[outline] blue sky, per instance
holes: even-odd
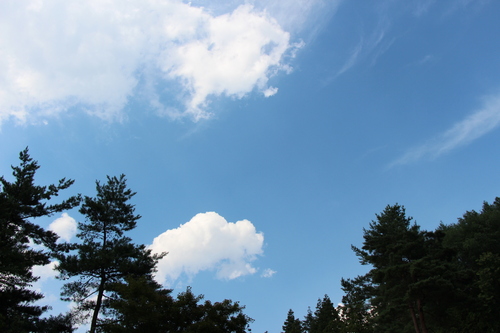
[[[3,1],[0,5],[0,174],[10,176],[10,164],[16,164],[18,153],[27,146],[41,166],[37,181],[47,184],[65,176],[77,180],[69,192],[95,195],[95,180],[124,173],[136,195],[133,202],[143,217],[131,235],[135,242],[171,252],[161,263],[158,279],[178,292],[189,285],[212,301],[230,298],[246,305],[246,313],[254,319],[253,332],[279,332],[290,307],[300,317],[326,293],[337,303],[341,301],[340,277],[353,277],[364,272],[349,246],[362,244],[362,230],[388,204],[401,203],[424,229],[434,229],[441,222],[452,223],[467,210],[480,209],[482,201],[492,201],[498,194],[500,102],[500,3],[493,1],[328,1],[314,0],[266,1],[95,1],[38,1]],[[39,222],[72,240],[72,225],[83,218],[74,210]],[[58,312],[69,305],[57,303],[59,284],[48,269],[40,269],[44,277],[38,285]]]

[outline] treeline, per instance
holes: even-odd
[[[96,182],[96,196],[75,195],[54,204],[53,199],[73,184],[73,180],[61,179],[58,183],[45,186],[35,185],[35,175],[40,166],[30,156],[27,148],[19,154],[20,164],[13,167],[13,182],[0,176],[0,332],[10,333],[39,332],[73,332],[78,324],[90,324],[89,332],[199,332],[244,333],[252,319],[243,313],[244,307],[230,300],[219,302],[203,301],[203,295],[194,295],[190,288],[174,297],[171,290],[162,288],[153,278],[157,261],[167,254],[153,254],[143,245],[134,244],[125,234],[135,228],[140,217],[130,202],[135,193],[127,187],[125,176],[108,177],[105,183]],[[32,271],[34,266],[48,264],[53,260],[57,260],[58,278],[65,281],[61,293],[62,299],[76,304],[71,312],[53,316],[44,316],[49,306],[37,305],[43,302],[43,295],[30,287],[39,279]],[[54,232],[44,229],[34,222],[35,218],[45,217],[77,207],[86,221],[78,223],[77,243],[58,243],[58,237]]]
[[[105,183],[96,181],[96,196],[73,195],[54,204],[54,199],[73,185],[73,180],[61,179],[58,183],[44,186],[36,185],[35,176],[39,166],[26,149],[20,153],[20,165],[12,167],[13,181],[0,176],[0,332],[12,333],[39,332],[73,332],[78,325],[89,324],[89,332],[149,332],[153,333],[186,332],[242,333],[248,331],[252,319],[243,313],[244,307],[230,299],[219,302],[203,301],[203,295],[195,295],[190,288],[176,296],[156,282],[153,278],[158,260],[167,254],[153,254],[144,245],[133,243],[126,233],[135,228],[140,218],[130,201],[136,193],[128,188],[124,176],[108,177]],[[485,202],[480,212],[468,211],[454,224],[441,224],[433,231],[422,230],[400,205],[387,206],[363,232],[364,241],[362,247],[351,247],[362,264],[371,267],[367,274],[340,280],[344,294],[341,305],[335,306],[326,294],[303,319],[295,317],[293,310],[289,311],[283,326],[284,333],[337,333],[414,332],[419,333],[500,332],[500,317],[498,311],[500,300],[500,197],[490,204]],[[43,295],[30,287],[40,278],[33,275],[33,266],[49,264],[53,260],[57,261],[58,278],[66,282],[61,291],[62,299],[75,304],[71,312],[46,317],[49,306],[43,305]],[[78,223],[77,243],[60,242],[57,235],[35,223],[36,218],[45,217],[78,207],[85,220]]]
[[[405,208],[399,205],[387,206],[364,231],[362,248],[351,246],[362,264],[372,267],[366,275],[340,280],[344,294],[341,305],[335,307],[327,295],[323,299],[319,299],[314,312],[310,309],[303,320],[295,317],[294,312],[290,310],[282,328],[285,333],[355,332],[360,333],[390,332],[397,333],[413,332],[420,333],[432,333],[476,332],[489,333],[500,332],[500,211],[500,198],[496,198],[492,204],[484,203],[481,212],[468,211],[454,224],[446,225],[441,223],[435,231],[423,231],[405,212]]]

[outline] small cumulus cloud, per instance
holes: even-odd
[[[267,269],[266,269],[262,272],[261,277],[268,278],[269,278],[276,274],[277,273],[276,271],[269,268]]]
[[[278,92],[278,88],[275,87],[271,87],[267,89],[263,92],[265,97],[269,97],[274,95]]]
[[[73,236],[75,236],[77,232],[77,223],[74,218],[73,218],[66,213],[62,213],[61,217],[60,217],[55,220],[49,225],[49,229],[57,234],[60,238],[62,240],[69,242]]]
[[[183,274],[191,278],[199,272],[206,270],[215,270],[218,279],[234,279],[242,276],[256,273],[258,269],[251,265],[263,251],[264,236],[261,232],[257,232],[253,224],[248,219],[235,222],[228,222],[221,216],[215,212],[199,213],[189,221],[175,229],[168,230],[155,238],[149,247],[154,253],[169,252],[166,256],[158,262],[156,278],[160,283],[172,284]],[[272,275],[270,269],[267,273]]]
[[[220,2],[192,4],[180,0],[150,1],[131,0],[126,2],[115,0],[106,1],[92,0],[83,2],[75,0],[59,1],[3,1],[0,5],[0,105],[0,123],[11,118],[21,123],[32,122],[44,123],[46,118],[66,112],[75,106],[101,118],[109,120],[121,120],[124,116],[122,110],[133,96],[144,96],[158,113],[178,117],[188,116],[196,120],[210,117],[209,105],[211,98],[222,96],[241,98],[256,90],[268,97],[276,93],[277,88],[267,86],[270,78],[279,73],[289,73],[291,68],[287,62],[303,44],[291,42],[290,34],[283,26],[292,27],[294,22],[304,24],[322,1],[318,0],[310,1],[294,0],[284,6],[277,1],[266,3],[262,1],[247,2],[236,1],[229,7],[221,6]],[[159,98],[165,86],[172,87],[176,105],[172,105]],[[212,8],[225,8],[228,12],[215,12]]]
[[[442,134],[427,142],[410,150],[394,161],[389,166],[389,168],[394,166],[408,164],[426,158],[436,158],[452,150],[470,143],[497,128],[500,124],[500,94],[497,94],[484,99],[482,107],[477,110],[461,121],[455,124]]]

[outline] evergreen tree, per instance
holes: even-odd
[[[440,230],[445,233],[444,246],[453,252],[454,257],[452,269],[454,278],[453,282],[455,298],[453,307],[450,307],[448,312],[456,325],[462,328],[464,332],[474,330],[485,332],[500,332],[500,320],[496,310],[500,305],[500,251],[500,198],[496,198],[492,204],[484,202],[481,212],[468,211],[454,224],[441,226]]]
[[[417,285],[420,280],[420,272],[414,269],[414,264],[425,256],[424,234],[420,230],[419,226],[411,222],[412,218],[406,216],[404,207],[397,205],[387,206],[383,212],[377,216],[377,221],[370,222],[370,229],[364,229],[364,241],[362,249],[353,247],[362,264],[371,264],[373,268],[368,275],[375,287],[371,303],[377,310],[377,322],[387,332],[406,332],[414,331],[418,333],[427,333],[427,325],[423,309],[424,301]],[[409,322],[404,318],[410,318]],[[409,313],[410,317],[404,315]]]
[[[197,333],[201,332],[212,333],[244,333],[252,319],[242,313],[244,308],[237,303],[229,300],[213,303],[209,301],[202,302],[203,295],[195,296],[189,287],[174,299],[171,295],[171,290],[162,288],[159,284],[150,278],[128,276],[124,283],[119,283],[114,286],[115,294],[109,304],[110,310],[110,317],[102,324],[102,331],[109,333],[148,332],[157,333],[173,333],[188,332]]]
[[[67,313],[68,314],[62,314],[55,316],[51,316],[47,318],[40,319],[37,326],[36,332],[41,333],[71,333],[75,331],[71,314]]]
[[[127,276],[149,276],[153,273],[156,262],[162,256],[152,256],[150,250],[146,250],[144,245],[135,245],[124,233],[135,228],[140,216],[135,214],[135,207],[128,201],[136,194],[127,188],[125,175],[118,177],[108,177],[106,185],[96,181],[97,196],[93,197],[85,196],[80,211],[86,218],[85,223],[78,223],[79,232],[77,236],[82,242],[68,245],[72,253],[59,255],[60,263],[58,267],[60,278],[65,279],[79,277],[76,281],[69,282],[64,285],[62,292],[63,300],[74,301],[77,305],[76,315],[79,321],[85,322],[92,314],[90,332],[95,333],[98,326],[100,313],[106,315],[107,306],[109,301],[108,293],[112,292],[112,285],[122,281]]]
[[[314,315],[310,307],[308,307],[307,313],[302,322],[302,327],[304,332],[306,332],[310,333],[312,328],[313,327],[311,327],[314,320]]]
[[[141,332],[166,332],[172,327],[171,323],[177,319],[172,311],[174,300],[171,294],[172,290],[168,289],[164,289],[155,281],[151,278],[147,277],[137,277],[127,276],[123,282],[118,282],[111,286],[113,294],[109,302],[109,316],[102,324],[102,331],[112,333]]]
[[[405,213],[404,207],[397,205],[389,206],[370,224],[370,228],[364,231],[364,243],[361,249],[353,247],[362,264],[371,265],[372,269],[365,275],[352,279],[342,279],[341,284],[345,294],[342,300],[344,304],[339,310],[344,326],[344,332],[436,332],[445,333],[486,332],[491,333],[500,331],[500,320],[496,311],[500,304],[500,205],[500,199],[496,198],[493,204],[484,203],[482,212],[468,211],[455,224],[447,225],[441,224],[434,232],[422,231]],[[314,315],[310,311],[305,323],[313,323]]]
[[[342,298],[342,306],[339,306],[339,313],[342,319],[343,325],[343,332],[348,332],[367,333],[376,332],[376,327],[373,319],[374,315],[374,309],[371,307],[370,300],[374,293],[374,289],[371,283],[370,277],[368,274],[363,276],[359,276],[353,279],[341,279],[341,286],[345,294]]]
[[[323,299],[318,299],[317,305],[314,314],[309,310],[307,316],[306,316],[304,325],[308,333],[336,333],[341,331],[341,323],[339,315],[334,305],[331,301],[328,295],[325,295]]]
[[[301,333],[303,332],[301,320],[297,318],[295,318],[294,313],[292,309],[291,308],[288,312],[286,321],[285,321],[283,327],[282,325],[283,332],[281,333]]]
[[[73,184],[73,180],[61,179],[57,185],[40,186],[35,184],[35,175],[39,167],[38,163],[31,158],[27,148],[19,154],[20,166],[12,166],[14,181],[10,182],[2,176],[0,180],[1,189],[0,196],[0,332],[32,332],[38,330],[40,315],[49,307],[32,304],[44,297],[41,293],[34,291],[29,288],[38,278],[31,273],[34,265],[44,265],[50,262],[51,252],[57,250],[56,241],[58,237],[54,232],[44,229],[32,221],[36,218],[50,216],[56,213],[73,208],[79,204],[80,196],[74,196],[55,204],[48,204],[52,198],[59,195],[60,191],[68,188]],[[35,249],[30,243],[43,246]]]

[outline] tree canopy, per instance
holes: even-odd
[[[92,315],[90,333],[96,332],[100,312],[105,313],[109,298],[105,293],[111,290],[112,285],[122,281],[129,275],[138,276],[148,276],[153,273],[157,261],[161,256],[151,254],[151,250],[146,250],[145,245],[135,245],[130,238],[124,236],[124,232],[134,229],[141,215],[135,215],[135,207],[128,201],[136,194],[127,188],[125,175],[118,177],[108,177],[106,185],[96,181],[96,197],[85,196],[79,212],[86,217],[86,222],[79,223],[77,236],[82,242],[69,244],[70,254],[61,253],[57,256],[60,261],[58,268],[62,279],[67,279],[78,276],[78,280],[69,282],[64,285],[62,294],[65,300],[73,301],[78,305],[76,312],[81,323]]]
[[[60,191],[67,189],[73,184],[74,180],[61,179],[56,185],[52,184],[44,186],[36,185],[35,176],[39,166],[37,162],[30,157],[28,147],[19,154],[20,166],[12,166],[14,180],[11,182],[2,176],[0,180],[1,189],[0,197],[0,327],[2,332],[21,332],[36,331],[41,324],[40,319],[41,314],[47,310],[48,306],[34,305],[34,302],[43,298],[42,294],[30,289],[31,285],[39,278],[32,273],[33,266],[49,264],[52,253],[57,250],[56,241],[58,237],[54,232],[44,229],[33,221],[38,217],[51,216],[55,213],[70,209],[78,205],[80,200],[78,194],[58,203],[52,203],[52,198],[58,196]]]
[[[357,332],[361,333],[376,332],[414,332],[418,333],[435,332],[500,332],[500,321],[496,311],[500,300],[500,198],[496,198],[492,204],[484,203],[481,212],[467,211],[456,223],[447,225],[441,223],[434,231],[424,231],[407,215],[404,207],[398,204],[387,206],[363,232],[364,241],[362,247],[352,247],[362,264],[372,267],[365,275],[340,280],[344,294],[341,305],[336,308],[337,314],[323,315],[334,329],[330,332]],[[316,332],[323,308],[332,309],[328,300],[319,301],[315,312],[309,311],[301,323],[304,332]],[[288,327],[291,321],[290,311],[286,322]]]

